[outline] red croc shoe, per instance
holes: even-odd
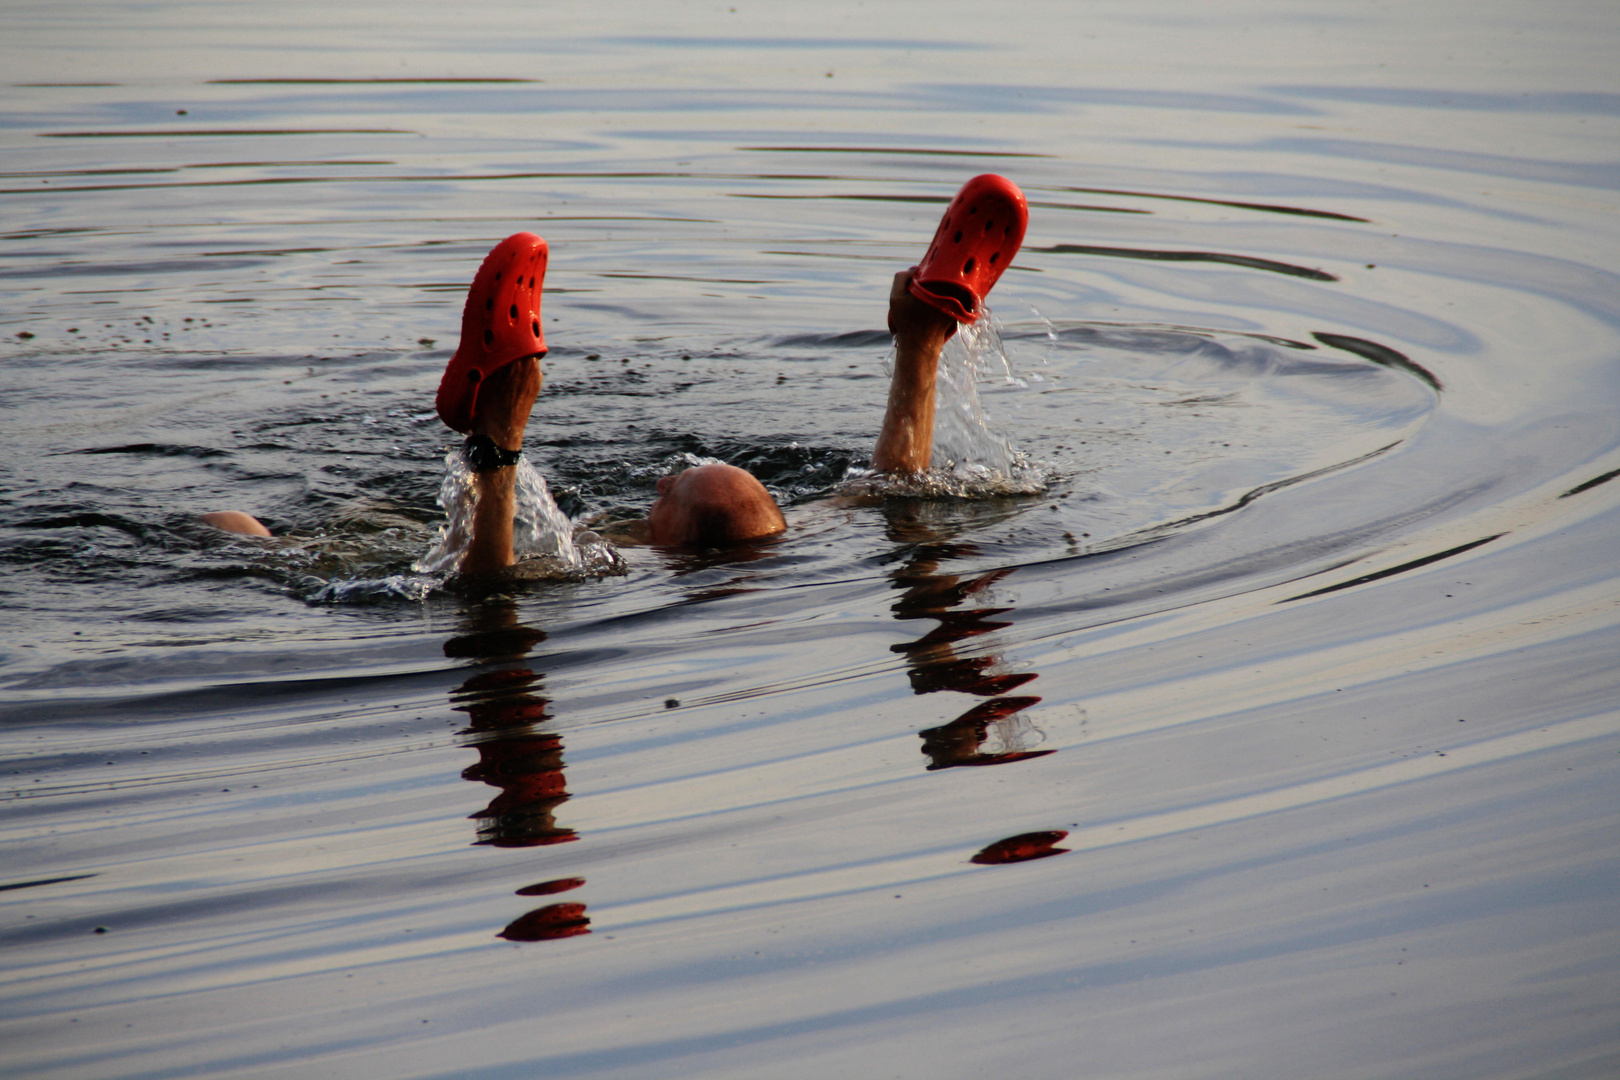
[[[984,299],[1018,251],[1027,228],[1028,212],[1025,196],[1012,181],[995,174],[983,174],[967,182],[949,205],[931,244],[910,283],[911,294],[963,323],[971,324],[979,319]]]
[[[455,431],[466,433],[471,431],[479,387],[485,379],[509,363],[530,356],[543,356],[547,352],[541,325],[541,294],[549,249],[544,239],[526,231],[509,236],[494,248],[484,260],[473,281],[464,309],[459,347],[444,372],[436,395],[436,409],[443,422]]]

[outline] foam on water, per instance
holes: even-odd
[[[516,466],[516,507],[512,544],[518,564],[516,572],[525,578],[577,579],[625,572],[623,559],[610,543],[585,530],[578,531],[557,505],[544,478],[524,456]],[[438,501],[448,516],[432,548],[413,565],[413,570],[440,585],[456,572],[470,542],[477,478],[458,449],[449,451],[445,458],[445,472]]]
[[[1017,449],[1008,436],[993,426],[985,410],[979,390],[980,384],[1024,385],[1014,375],[1000,331],[1000,324],[986,306],[982,319],[960,327],[943,349],[938,366],[933,456],[930,469],[919,475],[883,476],[864,468],[851,468],[845,488],[847,493],[884,496],[971,499],[1040,494],[1056,476],[1052,467]],[[886,368],[892,374],[894,355],[892,347]]]
[[[397,553],[403,543],[419,542],[423,530],[393,527],[368,535],[356,535],[352,529],[354,513],[340,514],[336,524],[352,526],[347,531],[283,545],[276,552],[277,559],[300,561],[311,578],[311,599],[318,603],[351,604],[403,599],[422,601],[454,579],[470,542],[478,479],[457,448],[446,453],[438,504],[447,513],[428,550],[411,564],[409,573],[377,573],[379,560]],[[516,563],[510,574],[524,580],[575,580],[625,573],[625,562],[611,543],[586,528],[578,528],[557,505],[544,478],[525,456],[517,464],[513,542]],[[366,520],[379,516],[374,509]]]

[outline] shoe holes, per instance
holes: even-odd
[[[481,372],[476,369],[469,369],[467,375],[469,383],[476,386],[481,380]]]
[[[965,275],[972,275],[975,265],[975,258],[969,258],[964,265],[962,272]]]
[[[993,252],[989,258],[989,263],[992,267],[996,264],[999,258],[999,252]]]
[[[985,224],[984,230],[987,235],[993,227],[994,223],[993,221],[987,220]]]
[[[519,315],[518,305],[514,304],[510,307],[509,316],[512,320],[516,321]]]
[[[486,327],[483,334],[484,345],[487,347],[493,344],[494,340],[494,335],[492,329]]]
[[[502,275],[502,271],[496,271],[494,275],[494,282],[500,282]]]
[[[540,337],[540,326],[538,321],[533,321],[531,327],[533,336],[537,339]]]
[[[960,243],[963,238],[963,233],[961,230],[957,230],[954,234],[953,243]]]
[[[493,305],[493,297],[486,297],[485,306],[486,311],[492,311]]]

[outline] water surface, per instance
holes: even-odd
[[[1607,1076],[1620,1064],[1617,914],[1620,376],[1612,10],[1421,3],[1386,9],[1025,6],[987,22],[972,5],[483,10],[400,3],[343,8],[281,1],[239,9],[196,4],[19,6],[5,14],[0,247],[0,525],[4,1044],[11,1069],[34,1077],[1075,1075],[1118,1076]],[[545,380],[528,447],[564,512],[581,521],[644,510],[659,475],[708,456],[751,467],[787,505],[787,535],[726,556],[626,548],[624,574],[516,584],[499,596],[395,588],[433,543],[448,436],[430,406],[477,260],[519,228],[549,239]],[[888,278],[918,258],[956,187],[983,170],[1012,176],[1032,203],[1027,245],[992,297],[1005,356],[971,387],[980,412],[941,425],[944,456],[968,461],[1000,439],[1040,479],[1027,494],[829,499],[861,476],[884,404]],[[283,538],[267,543],[213,533],[194,515],[224,506],[256,512]]]

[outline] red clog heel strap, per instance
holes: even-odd
[[[911,294],[966,324],[978,320],[986,297],[1019,250],[1027,228],[1028,212],[1025,196],[1012,181],[995,174],[983,174],[968,181],[949,204],[929,248],[910,283]]]
[[[543,356],[547,351],[542,332],[541,296],[549,252],[544,238],[522,231],[503,240],[485,258],[474,279],[465,303],[459,347],[443,373],[436,397],[436,409],[443,422],[453,430],[467,434],[471,430],[476,409],[478,389],[484,380],[511,362],[530,356]]]

